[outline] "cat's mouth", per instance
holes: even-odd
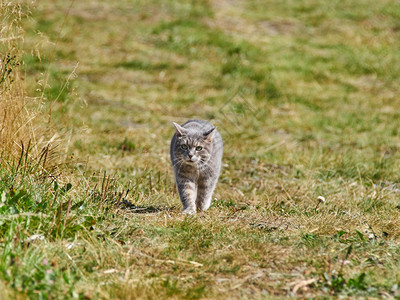
[[[200,160],[200,158],[194,157],[187,157],[186,159],[186,163],[193,165],[197,165]]]
[[[197,164],[199,161],[199,159],[195,159],[191,158],[193,159],[187,159],[187,161],[186,162],[190,164]]]

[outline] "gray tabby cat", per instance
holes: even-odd
[[[176,131],[172,139],[170,149],[171,160],[173,165],[177,187],[181,201],[183,205],[183,213],[188,214],[195,214],[197,210],[205,211],[210,207],[213,193],[217,183],[221,168],[221,162],[223,151],[223,144],[221,136],[214,126],[208,122],[201,120],[190,120],[181,126],[173,122]]]

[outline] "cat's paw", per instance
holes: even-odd
[[[183,214],[192,215],[196,214],[196,210],[190,209],[184,209],[182,212]]]
[[[197,202],[197,207],[198,207],[200,211],[205,211],[209,208],[211,204],[211,200],[207,201],[201,201]]]

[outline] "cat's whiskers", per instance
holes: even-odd
[[[184,165],[185,161],[184,159],[180,157],[176,157],[174,160],[174,166],[175,164],[178,169],[178,173],[183,165]]]

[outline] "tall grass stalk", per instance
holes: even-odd
[[[24,89],[23,79],[21,75],[20,66],[21,58],[23,54],[20,46],[23,41],[23,36],[24,32],[21,23],[24,16],[25,16],[23,7],[17,3],[9,1],[1,1],[0,4],[0,92],[0,153],[2,160],[6,157],[18,155],[18,153],[16,145],[20,144],[20,141],[29,139],[32,133],[31,124],[32,119],[26,109],[27,99]]]

